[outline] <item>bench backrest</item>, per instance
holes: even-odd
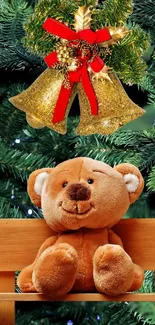
[[[14,293],[15,287],[15,275],[14,271],[19,270],[19,271],[25,266],[31,264],[34,260],[39,248],[46,238],[55,234],[48,227],[44,220],[36,220],[28,219],[24,220],[4,219],[0,221],[0,325],[15,325],[15,300],[24,301],[42,301],[46,298],[40,294],[31,293],[29,294],[22,294]],[[125,249],[132,258],[134,262],[142,266],[146,270],[155,270],[155,219],[123,219],[114,228],[114,230],[122,239]],[[68,294],[64,299],[67,301],[106,301],[110,299],[107,296],[99,294],[90,294]],[[155,301],[155,294],[133,293],[127,293],[127,294],[115,297],[115,301]]]
[[[0,221],[0,271],[10,271],[21,270],[23,267],[32,263],[36,255],[39,248],[46,238],[47,238],[55,234],[50,230],[45,221],[41,219],[21,219],[4,219]],[[155,270],[155,219],[123,219],[112,229],[120,236],[124,244],[124,248],[132,258],[134,262],[142,266],[146,270]]]

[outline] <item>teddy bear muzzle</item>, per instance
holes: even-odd
[[[74,183],[70,185],[69,185],[67,189],[66,190],[66,198],[62,203],[62,207],[65,212],[76,215],[78,217],[83,218],[92,208],[92,206],[90,202],[91,195],[91,191],[85,184],[79,183]]]
[[[90,199],[91,193],[90,189],[84,185],[79,183],[73,183],[75,184],[71,184],[68,188],[67,191],[67,195],[70,200],[81,201],[85,201]]]

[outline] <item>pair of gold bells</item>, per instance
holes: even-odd
[[[64,134],[67,132],[67,119],[71,106],[76,95],[78,94],[80,109],[80,122],[75,132],[80,135],[97,134],[110,134],[115,132],[120,127],[144,114],[146,112],[130,100],[121,83],[115,74],[111,71],[108,72],[109,78],[103,79],[99,79],[94,78],[90,75],[91,82],[95,92],[98,102],[98,115],[95,116],[91,114],[91,110],[90,105],[81,83],[75,83],[67,107],[64,120],[55,124],[52,122],[54,111],[64,79],[64,74],[60,71],[53,69],[46,69],[34,82],[29,88],[20,94],[10,99],[10,102],[19,109],[26,112],[27,123],[34,128],[41,128],[46,126],[59,133]]]

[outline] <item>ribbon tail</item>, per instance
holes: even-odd
[[[90,67],[91,67],[93,71],[97,73],[101,71],[104,66],[105,65],[103,60],[98,56],[96,56],[94,60],[92,60],[94,61],[90,63]]]
[[[69,89],[62,85],[59,95],[54,111],[53,119],[52,120],[53,124],[55,124],[64,120],[65,119],[65,115],[69,100],[73,87],[74,84],[75,83],[70,81],[70,87]]]
[[[98,104],[95,92],[92,85],[88,74],[86,64],[85,67],[83,69],[81,76],[81,83],[82,81],[83,88],[86,94],[90,104],[91,110],[92,115],[97,115],[98,113]]]
[[[51,53],[44,58],[44,60],[49,68],[50,68],[57,63],[58,63],[58,60],[56,51],[55,51]]]

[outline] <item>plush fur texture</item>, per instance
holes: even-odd
[[[47,168],[36,171],[31,174],[28,181],[28,192],[33,203],[42,208],[43,214],[49,227],[55,231],[58,235],[47,239],[41,247],[34,262],[29,266],[23,269],[18,277],[17,283],[23,292],[40,292],[46,295],[62,296],[70,291],[79,292],[93,292],[98,291],[110,295],[116,295],[125,293],[126,291],[135,290],[141,287],[143,280],[143,270],[139,266],[134,264],[128,254],[124,251],[122,241],[110,228],[118,222],[126,212],[131,204],[137,199],[143,190],[144,182],[141,173],[135,166],[128,164],[122,164],[113,168],[101,162],[90,159],[80,157],[62,163],[53,169]]]

